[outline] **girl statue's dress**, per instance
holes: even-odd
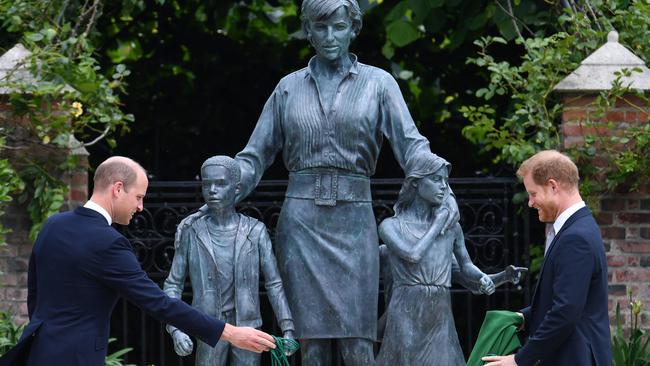
[[[453,248],[459,237],[462,242],[462,232],[458,224],[454,229],[438,237],[425,252],[420,261],[416,263],[412,263],[390,251],[390,244],[386,242],[389,251],[388,258],[392,271],[392,295],[387,308],[386,328],[384,332],[384,337],[376,365],[465,365],[465,360],[457,337],[451,306],[450,290]],[[417,242],[427,229],[423,224],[406,222],[396,217],[397,224],[405,242]]]

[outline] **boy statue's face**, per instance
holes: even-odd
[[[202,193],[205,201],[209,208],[224,209],[235,205],[235,198],[239,188],[237,183],[234,182],[227,168],[220,165],[208,165],[202,171]]]

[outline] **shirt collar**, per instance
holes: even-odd
[[[585,201],[581,201],[574,204],[561,213],[557,218],[553,224],[554,231],[557,235],[567,220],[576,212],[580,209],[586,206]]]
[[[101,214],[107,221],[110,226],[112,223],[112,219],[107,210],[98,204],[90,200],[88,200],[84,205],[85,208],[93,210]]]
[[[350,75],[351,74],[358,75],[358,60],[356,55],[352,53],[349,53],[352,64],[349,70]],[[305,77],[305,78],[310,77],[313,72],[313,66],[315,62],[317,56],[313,56],[308,63],[308,66],[306,70]]]

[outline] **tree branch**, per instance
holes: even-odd
[[[108,125],[105,129],[100,135],[90,142],[86,143],[80,143],[80,145],[75,147],[70,147],[72,148],[85,147],[91,146],[103,139],[107,135],[110,130],[111,125]]]
[[[514,12],[512,6],[512,4],[510,0],[506,0],[508,7],[509,13],[511,16],[511,21],[515,30],[517,33],[519,38],[523,40],[523,37],[517,25],[517,22],[514,16]]]
[[[601,31],[603,30],[593,9],[592,5],[591,5],[589,0],[585,0],[585,4],[586,4],[588,9],[592,16],[597,27],[599,31]]]
[[[574,13],[578,13],[578,10],[576,4],[574,0],[569,0],[569,3],[571,8]]]
[[[57,17],[56,22],[57,26],[61,27],[61,22],[64,16],[66,10],[69,4],[69,0],[65,0],[62,5],[61,9],[58,16]]]
[[[83,24],[84,20],[88,15],[92,9],[93,8],[91,8],[86,9],[90,0],[86,0],[84,4],[81,8],[82,9],[82,13],[80,14],[74,27],[72,30],[71,34],[74,38],[77,34],[78,30],[81,26]]]
[[[86,38],[87,37],[98,18],[98,11],[100,4],[100,0],[95,0],[92,6],[91,5],[92,12],[91,16],[87,23],[86,28],[83,34]]]
[[[522,34],[521,35],[518,25],[517,27],[517,23],[520,23],[525,30],[532,36],[534,36],[534,32],[529,28],[527,27],[525,23],[516,17],[512,8],[512,3],[511,5],[510,0],[506,0],[509,8],[510,10],[506,9],[500,2],[499,0],[495,0],[495,2],[503,12],[507,14],[511,19],[515,28],[516,31],[519,37],[523,39]]]

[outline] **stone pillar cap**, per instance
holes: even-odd
[[[579,67],[555,86],[554,90],[561,92],[597,92],[612,89],[612,83],[616,78],[615,72],[619,72],[623,69],[631,69],[636,68],[641,69],[641,72],[632,71],[631,76],[621,78],[623,86],[628,86],[633,89],[646,91],[650,89],[650,69],[647,68],[644,61],[618,42],[619,36],[616,31],[610,31],[607,37],[607,42],[582,61]]]
[[[73,155],[88,156],[89,154],[83,143],[80,142],[74,135],[75,134],[70,134],[68,144],[68,148],[71,149],[71,154]]]
[[[32,53],[20,43],[18,43],[0,57],[0,85],[8,81],[11,82],[31,84],[36,84],[38,81],[28,69],[27,64]],[[4,86],[0,86],[0,95],[5,95],[14,91],[12,88]],[[68,85],[64,85],[63,91],[72,91],[74,89]]]
[[[24,47],[21,43],[18,43],[0,57],[0,83],[3,83],[7,81],[16,82],[36,83],[35,79],[24,64],[31,55],[31,52]],[[13,91],[9,88],[0,86],[0,94],[7,94]]]

